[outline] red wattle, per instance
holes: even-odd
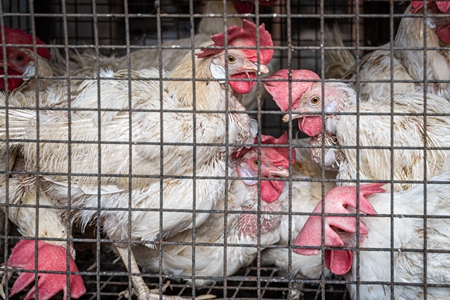
[[[353,260],[352,259],[352,252],[349,250],[324,250],[324,258],[326,267],[331,270],[333,274],[339,275],[343,275],[347,273],[351,270]]]
[[[229,84],[231,88],[235,91],[240,94],[245,94],[249,93],[255,84],[257,82],[253,81],[229,81]],[[256,74],[254,73],[241,73],[229,76],[230,78],[235,79],[243,78],[244,79],[249,79],[256,78]]]
[[[309,136],[315,136],[319,135],[322,131],[322,118],[318,116],[316,117],[306,116],[308,117],[299,118],[298,121],[298,125],[300,130]]]
[[[261,199],[266,202],[269,203],[273,202],[277,200],[281,194],[284,186],[284,182],[282,181],[278,181],[262,180],[261,183]]]
[[[450,43],[450,24],[440,26],[437,30],[437,33],[440,39],[445,43]]]
[[[11,92],[22,84],[23,80],[22,78],[14,78],[8,77],[8,91]],[[13,70],[12,68],[8,68],[8,75],[19,76],[20,76],[23,74]],[[5,83],[4,79],[2,77],[0,80],[0,89],[4,91],[6,90]],[[4,76],[4,72],[3,67],[0,67],[0,75]]]

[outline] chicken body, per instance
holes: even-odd
[[[32,36],[19,29],[12,29],[4,26],[5,38],[0,37],[1,40],[8,44],[22,44],[24,46],[6,47],[6,61],[3,61],[3,49],[0,49],[0,74],[5,75],[4,65],[8,70],[8,75],[22,76],[18,78],[0,78],[0,102],[3,107],[8,106],[22,107],[35,106],[36,98],[36,94],[42,95],[41,99],[46,97],[40,93],[50,84],[50,79],[46,78],[54,75],[49,63],[50,55],[49,49],[39,47],[37,53],[34,53],[32,47]],[[0,180],[0,187],[5,184],[7,170],[11,170],[16,152],[13,151],[7,155],[4,145],[0,147],[0,169],[3,170]],[[43,42],[36,37],[36,45],[43,45]],[[3,226],[5,222],[0,222]]]
[[[356,81],[356,75],[358,77],[360,92],[360,98],[364,100],[385,98],[391,96],[391,81],[394,80],[392,93],[399,95],[414,91],[424,91],[437,94],[449,100],[450,94],[449,84],[450,76],[450,56],[446,50],[439,50],[449,46],[449,41],[440,33],[442,28],[448,26],[448,19],[438,15],[446,13],[447,7],[441,12],[435,3],[430,1],[430,5],[425,9],[430,16],[421,18],[410,16],[414,13],[423,14],[423,9],[415,10],[411,5],[406,9],[401,21],[393,43],[387,43],[376,50],[364,56],[361,60],[359,66],[355,66],[355,61],[349,67],[348,58],[341,62],[335,60],[348,57],[352,54],[343,54],[337,55],[333,51],[329,51],[328,57],[329,71],[325,76],[330,79],[330,72],[337,68],[336,65],[342,64],[342,68],[347,71],[341,78]],[[342,42],[336,34],[334,43],[338,47]],[[347,50],[337,50],[337,52],[350,52]],[[391,47],[396,47],[393,51],[391,57]],[[425,78],[428,82],[425,88],[424,84]],[[336,74],[343,73],[341,72],[332,71]],[[424,58],[426,54],[426,61],[424,66]],[[426,24],[424,32],[424,21]],[[359,69],[357,74],[355,68]]]
[[[250,265],[258,253],[258,250],[278,242],[280,235],[279,227],[281,216],[274,214],[264,214],[264,212],[279,212],[283,204],[278,198],[282,191],[283,182],[270,183],[263,181],[261,187],[261,201],[258,205],[258,186],[257,181],[246,177],[258,178],[258,161],[260,161],[261,171],[261,177],[270,179],[274,177],[288,177],[289,158],[285,148],[281,154],[276,148],[261,148],[261,156],[258,160],[258,147],[252,147],[250,151],[230,162],[230,176],[240,178],[232,181],[227,195],[218,201],[212,210],[221,212],[211,213],[206,221],[200,226],[195,229],[195,240],[193,240],[194,232],[189,229],[164,240],[175,244],[163,244],[162,261],[162,266],[164,274],[182,276],[186,279],[194,281],[198,284],[203,284],[212,282],[234,274],[241,268]],[[152,249],[142,246],[137,246],[133,251],[140,266],[149,271],[158,272],[160,267],[159,249]],[[214,277],[209,279],[192,279],[193,274],[199,276]],[[268,203],[265,195],[269,193],[275,194]],[[195,246],[195,270],[193,262],[193,242]],[[196,245],[194,243],[205,243],[209,246]],[[175,243],[185,243],[185,245],[179,245]]]
[[[426,294],[426,299],[446,299],[450,298],[449,276],[448,269],[450,265],[449,224],[449,187],[450,173],[446,172],[430,179],[427,185],[420,184],[408,190],[393,194],[393,202],[391,193],[379,193],[383,190],[365,192],[383,184],[360,185],[360,206],[363,213],[363,207],[371,205],[378,215],[370,216],[361,216],[361,231],[362,240],[359,244],[360,249],[353,253],[349,250],[327,250],[329,259],[326,266],[339,275],[343,275],[346,281],[357,282],[347,284],[352,299],[409,299],[424,299]],[[353,212],[353,217],[325,216],[325,247],[357,247],[356,230],[356,219]],[[325,213],[349,213],[354,211],[349,206],[356,207],[356,186],[341,191],[339,187],[325,196]],[[312,241],[315,234],[321,235],[321,216],[316,219],[310,218],[296,241],[297,246],[320,246],[320,241]],[[307,249],[297,249],[297,253],[311,255],[315,251]],[[320,213],[322,203],[314,211]],[[424,289],[424,275],[428,286]],[[359,267],[357,263],[357,255],[359,251]],[[360,285],[357,293],[356,283]],[[357,268],[359,272],[359,281],[357,275]],[[427,252],[424,258],[424,248]],[[341,229],[336,232],[333,228]]]
[[[107,78],[99,83],[95,80],[85,81],[80,87],[80,92],[73,102],[70,114],[57,112],[36,115],[36,111],[8,110],[9,128],[2,127],[5,131],[9,131],[10,145],[23,145],[26,171],[34,171],[38,165],[40,172],[49,172],[40,179],[44,190],[52,200],[61,205],[67,205],[70,198],[75,217],[84,225],[95,218],[100,218],[104,231],[110,239],[125,241],[116,243],[119,252],[127,267],[129,255],[133,273],[139,273],[132,254],[127,253],[127,241],[136,240],[153,248],[153,241],[202,224],[208,217],[207,213],[197,214],[194,209],[210,210],[223,196],[228,187],[225,182],[227,156],[245,144],[252,143],[256,133],[247,114],[239,101],[240,92],[249,92],[254,83],[247,81],[230,81],[228,89],[213,70],[224,70],[225,59],[229,60],[229,75],[232,79],[246,77],[258,70],[268,69],[262,64],[256,67],[254,51],[230,49],[226,58],[222,50],[199,50],[195,59],[196,78],[205,80],[195,81],[195,94],[192,80],[182,80],[192,77],[192,57],[188,54],[176,68],[164,78],[163,84],[150,78],[160,78],[160,70],[148,69],[137,71],[122,70],[118,72],[104,71],[101,76]],[[250,45],[256,42],[256,28],[254,24],[244,22],[244,28],[229,27],[228,42],[230,46]],[[140,277],[132,277],[140,298],[146,298],[150,292]],[[264,43],[271,42],[270,35],[261,25],[259,29]],[[273,51],[261,53],[262,61],[270,61]],[[223,42],[224,34],[213,37],[216,46]],[[23,138],[35,141],[29,143],[13,142],[13,138]],[[162,224],[156,221],[162,217]],[[230,144],[228,152],[225,145]]]
[[[448,100],[433,94],[426,94],[426,101],[423,92],[395,95],[391,101],[390,97],[361,102],[356,106],[356,92],[344,83],[324,83],[324,95],[322,95],[322,86],[320,82],[310,83],[301,82],[301,86],[294,82],[292,100],[293,106],[292,119],[299,118],[299,129],[311,136],[311,144],[316,148],[310,150],[314,160],[326,168],[336,169],[341,184],[348,184],[355,180],[402,181],[394,183],[394,190],[398,191],[412,187],[416,184],[410,181],[422,181],[425,177],[429,178],[450,169],[448,161],[449,151],[444,149],[450,145],[447,137],[450,132],[450,119],[447,112]],[[277,82],[276,87],[269,82],[266,87],[272,95],[276,95],[279,106],[283,108],[288,100],[286,92],[280,93],[288,83]],[[281,72],[271,78],[280,78],[284,76]],[[292,78],[299,76],[304,78],[302,70]],[[322,158],[322,145],[325,145],[325,156]],[[322,119],[322,104],[324,108],[325,119]]]
[[[36,160],[37,143],[24,144],[24,150],[28,170],[39,164],[41,172],[53,172],[96,175],[94,176],[72,176],[72,184],[71,195],[74,208],[80,209],[79,216],[85,225],[97,213],[92,210],[81,210],[87,207],[97,207],[97,173],[102,173],[100,194],[103,198],[100,208],[128,208],[129,193],[133,190],[132,207],[159,207],[160,175],[173,177],[178,175],[224,177],[226,168],[224,142],[226,115],[200,113],[196,115],[197,127],[193,127],[193,110],[181,105],[178,99],[165,94],[162,103],[165,110],[186,110],[186,113],[164,113],[163,129],[161,134],[160,103],[157,82],[143,81],[133,81],[133,110],[152,110],[156,112],[134,112],[132,122],[128,113],[128,102],[120,100],[128,96],[127,81],[119,81],[120,78],[127,78],[126,71],[102,74],[117,80],[104,81],[101,108],[118,109],[114,111],[104,111],[101,120],[97,120],[97,113],[85,112],[73,112],[70,130],[72,140],[91,142],[87,144],[71,144],[72,164],[70,171],[67,162],[68,145],[62,142],[68,140],[67,114],[40,115],[40,136],[36,137],[35,120],[29,121],[25,136],[33,140],[57,140],[47,146],[40,144],[40,160]],[[163,180],[164,200],[163,209],[175,209],[179,208],[192,209],[193,194],[193,178],[185,179],[170,179]],[[224,180],[196,180],[196,206],[208,209],[223,195],[225,187]],[[125,239],[129,236],[126,230],[128,211],[103,211],[104,227],[108,235],[115,239]],[[48,192],[52,198],[63,203],[67,202],[67,176],[45,176]],[[250,119],[243,114],[238,116],[248,123],[240,123],[236,126],[234,120],[230,118],[230,140],[248,143],[254,139],[250,131]],[[163,217],[167,221],[166,234],[172,230],[177,232],[191,225],[192,213],[166,212]],[[73,109],[88,108],[96,105],[97,85],[93,80],[87,84],[73,104]],[[151,226],[145,223],[145,228],[137,228],[132,231],[131,238],[136,238],[135,231],[142,240],[151,241],[159,234],[159,225]],[[158,212],[145,212],[141,211],[132,213],[133,224],[138,224],[153,215],[158,216]],[[226,99],[222,93],[223,98],[208,102],[209,106],[203,110],[225,110]],[[157,69],[132,73],[132,79],[155,77],[160,73]],[[195,158],[192,153],[193,133],[195,129],[198,148]],[[124,144],[103,143],[98,147],[98,132],[102,133],[102,141],[109,141]],[[102,156],[101,165],[93,164],[91,157],[96,160],[99,150]],[[175,146],[165,145],[162,150],[163,168],[160,160],[161,142]],[[182,203],[169,201],[169,199],[180,199],[179,195],[185,195]],[[207,90],[216,84],[211,82],[207,88],[206,95],[218,94]],[[207,215],[200,215],[198,222],[202,223]],[[135,144],[130,151],[128,143],[131,139]],[[230,95],[230,101],[238,101]],[[244,133],[242,140],[237,137]],[[214,146],[201,146],[203,143]],[[133,175],[130,180],[130,169]],[[111,213],[116,217],[108,217]]]
[[[35,107],[37,102],[42,107],[53,107],[62,106],[62,103],[67,103],[67,99],[65,89],[61,89],[62,85],[52,80],[54,73],[50,61],[51,57],[50,52],[47,48],[37,48],[37,53],[34,53],[32,47],[32,36],[19,29],[13,29],[6,27],[4,29],[6,38],[4,42],[10,44],[22,44],[24,46],[6,47],[6,61],[0,64],[8,66],[8,75],[22,76],[19,78],[8,78],[5,83],[5,79],[0,79],[0,102],[2,107]],[[17,149],[12,148],[7,150],[5,143],[0,148],[0,169],[4,171],[2,176],[0,176],[0,186],[4,186],[6,179],[6,170],[11,171],[17,154]],[[45,44],[40,39],[36,37],[36,44],[40,46]],[[0,52],[1,59],[3,59],[3,48]],[[4,74],[3,65],[0,74]]]

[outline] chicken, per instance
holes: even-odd
[[[36,54],[33,48],[33,36],[20,29],[12,29],[5,26],[3,29],[5,33],[5,40],[0,33],[0,41],[6,45],[6,54],[3,53],[3,47],[0,47],[0,74],[3,78],[0,78],[1,102],[7,104],[11,107],[35,107],[37,102],[42,106],[46,107],[67,106],[67,94],[66,81],[54,80],[54,69],[55,65],[50,52],[39,38],[35,36]],[[7,70],[6,82],[5,79],[5,69]],[[3,60],[5,54],[6,61]]]
[[[84,226],[94,218],[100,218],[105,234],[114,241],[126,267],[134,274],[140,274],[129,245],[139,242],[154,248],[154,241],[202,224],[208,217],[207,213],[196,214],[195,210],[209,210],[224,196],[227,155],[253,142],[256,131],[239,100],[241,94],[249,92],[255,83],[245,79],[257,77],[256,72],[267,72],[266,66],[273,54],[273,50],[229,49],[225,57],[224,43],[231,47],[256,46],[258,29],[261,45],[270,47],[273,43],[263,24],[259,27],[245,20],[243,28],[232,26],[227,29],[227,41],[223,32],[212,37],[213,43],[195,54],[195,81],[192,81],[192,58],[189,53],[174,70],[163,77],[163,82],[147,80],[159,77],[162,70],[146,69],[139,71],[124,70],[116,72],[105,71],[100,75],[109,79],[100,81],[88,80],[83,83],[78,97],[73,101],[71,113],[52,112],[36,115],[36,111],[8,109],[10,145],[23,145],[26,171],[35,171],[38,165],[41,183],[49,197],[59,205],[67,205],[70,198],[74,216]],[[148,298],[151,292],[138,275],[131,277],[140,299]],[[5,138],[6,124],[2,124],[1,137]],[[6,112],[0,111],[3,121]]]
[[[323,178],[321,168],[312,160],[308,148],[310,142],[306,139],[297,139],[292,142],[296,147],[296,161],[293,167],[291,176],[292,182],[292,188],[286,183],[282,194],[279,199],[284,204],[281,211],[289,211],[289,190],[292,189],[292,204],[291,211],[295,214],[289,215],[286,214],[282,216],[280,228],[280,241],[278,244],[283,247],[266,249],[262,252],[262,265],[275,265],[281,272],[284,277],[298,276],[312,279],[319,278],[322,274],[321,256],[309,257],[290,254],[291,248],[287,247],[293,244],[296,237],[302,228],[308,217],[308,213],[312,211],[320,201],[325,193],[336,185],[332,180],[336,177],[336,173],[331,171],[326,171]],[[292,296],[299,292],[294,288],[290,291]],[[329,272],[325,272],[325,276],[330,276]],[[291,224],[289,227],[289,219],[291,219]],[[289,236],[290,228],[292,234]],[[291,255],[291,262],[288,260]]]
[[[3,46],[0,50],[0,60],[1,64],[0,73],[2,77],[0,80],[0,90],[10,92],[16,91],[39,90],[45,88],[49,82],[50,78],[45,78],[53,75],[53,72],[48,61],[51,57],[50,52],[47,48],[43,47],[44,43],[37,37],[35,37],[36,48],[36,54],[33,48],[33,35],[27,34],[21,29],[12,29],[6,26],[3,28],[5,36],[4,40],[0,30],[0,41],[6,45],[13,44],[25,45],[20,47],[16,46],[6,46],[6,55],[3,51]],[[3,76],[8,73],[7,81]],[[6,56],[6,64],[3,57]],[[7,68],[7,73],[4,72]]]
[[[131,52],[130,56],[126,55],[118,58],[114,56],[99,56],[93,51],[88,50],[81,53],[75,51],[71,54],[70,59],[74,63],[71,67],[71,75],[77,77],[81,76],[96,77],[97,70],[108,69],[116,71],[129,68],[130,63],[130,70],[138,70],[150,67],[158,68],[162,68],[168,71],[172,70],[178,65],[185,55],[191,52],[191,49],[197,49],[203,44],[211,41],[211,36],[223,31],[224,25],[224,18],[208,17],[203,17],[199,24],[198,33],[194,35],[193,45],[191,38],[185,38],[179,39],[169,42],[163,44],[161,50],[157,48],[142,49]],[[254,0],[242,0],[226,1],[226,12],[224,12],[224,5],[223,1],[208,0],[206,3],[204,14],[209,15],[224,15],[249,14],[253,12],[254,8]],[[260,99],[262,99],[263,89],[258,90],[259,87],[255,86],[252,91],[243,96],[242,104],[249,110],[256,110],[258,94]],[[242,27],[243,23],[241,17],[227,17],[227,22],[228,26],[237,26]],[[258,0],[259,5],[272,6],[277,0]],[[274,71],[274,62],[269,62],[268,67],[270,71]],[[57,65],[64,65],[61,62]],[[160,57],[162,62],[160,66]],[[99,65],[97,68],[97,60]]]
[[[450,118],[448,114],[448,100],[433,94],[425,94],[421,92],[397,95],[391,100],[390,97],[361,102],[357,105],[355,91],[346,84],[337,82],[316,82],[319,78],[316,73],[306,70],[296,70],[291,74],[294,81],[302,78],[303,82],[292,82],[292,110],[289,109],[288,70],[282,70],[273,74],[266,83],[266,88],[282,111],[291,111],[283,117],[284,121],[298,118],[299,129],[312,137],[310,141],[313,146],[311,153],[315,161],[325,167],[337,170],[340,184],[348,184],[355,180],[394,181],[394,190],[399,191],[414,186],[417,182],[449,170],[449,150]],[[325,96],[321,97],[323,87]],[[322,145],[325,149],[322,156]],[[284,79],[284,82],[274,81]]]
[[[280,237],[279,227],[281,216],[276,214],[264,214],[264,212],[280,212],[283,203],[279,200],[285,181],[273,181],[280,177],[289,177],[289,150],[285,148],[271,148],[270,144],[287,146],[288,140],[286,132],[280,138],[276,139],[270,136],[261,135],[261,144],[269,146],[260,148],[261,156],[258,156],[258,146],[247,148],[235,153],[230,162],[230,176],[238,179],[232,179],[227,197],[224,197],[215,204],[213,211],[205,222],[194,230],[186,230],[166,239],[163,246],[162,261],[163,273],[167,275],[176,275],[194,281],[193,275],[211,277],[204,279],[195,279],[195,284],[204,284],[232,275],[241,268],[250,264],[258,254],[258,250],[277,242]],[[138,246],[133,251],[139,265],[147,271],[159,272],[160,266],[160,258],[158,249],[150,249],[144,246]],[[260,193],[262,201],[258,201],[258,174],[263,178],[260,185]],[[193,243],[195,248],[195,266],[193,262]],[[291,158],[295,159],[294,151]],[[259,143],[255,138],[255,144]],[[206,245],[194,245],[198,243]]]
[[[344,276],[352,299],[426,299],[448,299],[450,295],[450,274],[448,270],[450,266],[450,222],[448,218],[450,203],[450,171],[428,179],[427,185],[421,184],[405,191],[392,194],[383,192],[382,183],[374,183],[357,186],[336,187],[327,194],[324,200],[324,246],[328,248],[324,252],[325,264],[333,273]],[[295,241],[295,246],[300,246],[293,251],[305,255],[316,255],[322,247],[322,202],[313,210],[319,216],[311,216],[306,223]],[[359,224],[354,210],[359,205]],[[333,212],[350,216],[332,216]]]
[[[413,14],[423,14],[423,1],[412,1],[410,6],[406,9],[392,45],[388,43],[376,50],[366,55],[362,58],[358,67],[360,72],[356,73],[356,65],[348,66],[348,60],[342,61],[343,68],[349,70],[342,78],[355,82],[358,75],[360,94],[360,98],[364,100],[384,98],[391,95],[391,81],[394,80],[393,87],[393,94],[404,94],[415,90],[424,91],[423,81],[427,80],[426,92],[434,93],[448,99],[450,98],[450,70],[449,65],[450,57],[449,52],[443,49],[450,46],[450,19],[440,16],[447,13],[450,7],[450,2],[442,1],[427,1],[427,17],[420,18],[407,16]],[[335,69],[337,64],[336,57],[349,57],[344,54],[338,55],[334,52],[348,52],[348,50],[338,50],[334,51],[326,51],[327,63],[333,66],[330,70]],[[334,45],[339,46],[339,37],[335,35]],[[424,32],[424,21],[426,25],[426,32]],[[391,47],[395,48],[391,56]],[[427,60],[424,66],[424,56]],[[325,77],[329,79],[329,72]],[[421,51],[415,49],[426,49]]]

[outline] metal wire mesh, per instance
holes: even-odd
[[[88,51],[95,56],[125,57],[134,51],[143,49],[170,50],[180,50],[179,46],[163,46],[182,38],[193,39],[202,18],[228,19],[228,14],[212,16],[203,13],[205,1],[190,0],[176,1],[99,0],[89,1],[78,0],[56,1],[35,0],[25,1],[3,0],[0,12],[1,23],[12,28],[20,28],[35,35],[63,57],[73,50]],[[257,6],[257,13],[250,15],[260,24],[264,23],[272,35],[275,50],[276,69],[311,69],[324,78],[327,51],[334,51],[336,47],[325,47],[325,27],[331,28],[336,22],[339,26],[345,48],[359,57],[392,40],[408,3],[401,1],[320,1],[280,0],[271,7]],[[165,275],[160,261],[159,272],[142,271],[142,277],[150,289],[159,289],[170,280],[170,286],[163,294],[189,297],[211,294],[219,298],[297,299],[350,299],[345,280],[338,276],[311,279],[292,275],[292,265],[288,266],[287,270],[280,270],[273,265],[264,267],[261,262],[262,245],[258,243],[240,246],[257,249],[256,260],[233,275],[222,278],[195,275]],[[102,231],[100,218],[94,218],[85,232],[69,222],[65,222],[67,231],[72,233],[73,238],[60,238],[68,249],[72,243],[77,254],[76,262],[88,291],[80,299],[111,298],[125,298],[131,292],[132,276],[111,246],[119,241],[111,239]],[[279,136],[287,130],[291,139],[297,136],[305,137],[293,122],[282,122],[282,113],[268,94],[259,93],[254,105],[249,110],[249,114],[256,119],[263,134]],[[161,175],[160,170],[146,174],[133,174],[135,166],[129,165],[130,174],[106,174],[111,177],[127,179],[130,191],[135,178],[158,179],[163,184],[163,179],[184,180],[194,179],[195,184],[205,179],[223,179],[204,176]],[[106,160],[99,151],[99,160],[91,162],[98,167],[98,173],[66,174],[49,173],[31,172],[4,170],[5,177],[25,174],[32,176],[39,175],[93,177],[101,184],[102,159]],[[76,75],[58,74],[49,78],[65,82],[69,95],[71,82],[87,79],[105,80],[109,78],[98,79],[102,66],[98,60],[93,60],[95,75]],[[6,219],[6,232],[2,239],[6,245],[1,248],[3,261],[7,261],[13,247],[22,236]],[[132,207],[132,195],[124,207],[100,208],[102,192],[98,191],[98,207],[84,208],[99,212],[108,210],[129,212],[139,210]],[[131,148],[140,143],[132,144],[131,132],[128,140],[100,142],[102,134],[99,130],[97,141],[94,137],[90,144],[115,144]],[[161,143],[161,150],[165,146],[200,148],[218,146],[214,144],[198,145],[194,143]],[[83,111],[74,109],[70,107],[47,109],[50,116]],[[60,209],[64,220],[72,218],[74,213],[69,206],[59,203],[55,206]],[[287,187],[293,182],[327,182],[323,172],[321,180],[291,178],[284,180]],[[229,215],[250,212],[240,211],[229,211],[225,203],[223,210],[213,211],[222,216],[225,224]],[[146,109],[157,118],[163,118],[164,113],[177,113],[183,111],[166,111],[158,109]],[[185,280],[192,278],[212,280],[212,284],[193,284]],[[112,107],[101,111],[130,113],[140,111]],[[207,243],[206,247],[236,247],[225,239],[222,243],[211,245]],[[82,142],[67,139],[67,152],[73,151],[71,147]],[[9,291],[18,277],[15,273],[6,286]],[[164,80],[162,70],[158,78],[148,78],[139,80],[157,80],[161,85]],[[123,82],[132,87],[131,69]],[[201,263],[203,258],[196,257],[193,249],[192,260],[194,265]],[[128,248],[144,242],[124,240]],[[69,60],[63,59],[63,70],[70,70],[71,66]],[[18,206],[7,201],[4,205],[6,211]],[[156,250],[164,249],[162,244],[150,240]],[[131,233],[131,212],[125,225]],[[61,143],[61,140],[44,140],[38,143]],[[30,286],[18,295],[22,298],[30,290]],[[283,215],[299,215],[290,207],[289,212]],[[195,245],[197,234],[195,229],[191,235]],[[194,51],[199,45],[192,45],[184,47]],[[287,247],[290,253],[288,260],[292,262],[292,247]],[[132,67],[131,61],[124,60],[125,67]],[[43,218],[37,211],[34,218],[38,221]],[[38,207],[49,208],[39,204],[40,195],[36,195]],[[12,160],[15,153],[11,150],[7,157]],[[415,217],[424,219],[426,225],[427,217],[419,214]],[[194,209],[194,214],[210,212]],[[237,179],[226,175],[224,181]],[[163,59],[159,55],[158,63],[162,67]],[[309,148],[290,144],[291,148]],[[165,167],[161,153],[161,170]],[[261,168],[257,178],[261,185]],[[10,145],[9,136],[3,143]],[[5,194],[7,199],[10,192],[7,187]],[[158,220],[151,221],[156,223],[163,218],[161,213]],[[203,80],[189,78],[197,83]],[[422,253],[426,256],[426,249],[420,249]],[[390,290],[395,286],[392,278]],[[63,298],[60,292],[55,298]],[[197,110],[193,115],[202,115]],[[395,218],[387,213],[386,218]],[[391,262],[394,251],[391,247]],[[411,183],[407,179],[401,183]],[[322,185],[322,195],[326,194]],[[289,226],[289,236],[293,229]],[[389,150],[394,146],[385,146]],[[226,6],[225,1],[218,1]],[[72,122],[69,115],[68,124]],[[391,179],[392,186],[396,181]],[[44,241],[52,240],[51,236]],[[320,149],[324,150],[323,142]],[[195,165],[195,155],[192,159]],[[72,168],[70,161],[68,169]]]

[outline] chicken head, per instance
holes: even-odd
[[[272,179],[275,177],[289,177],[289,153],[287,131],[279,139],[275,138],[271,136],[261,135],[261,145],[265,145],[260,150],[262,155],[258,157],[258,147],[245,148],[234,154],[237,158],[237,173],[241,178],[250,178],[243,181],[247,186],[256,186],[257,182],[259,167],[260,165],[261,178],[268,178],[261,181],[261,199],[268,203],[272,202],[278,199],[282,192],[284,187],[284,181],[276,181]],[[292,165],[295,161],[295,150],[292,148]],[[286,148],[273,147],[272,145],[285,145]],[[255,139],[255,144],[259,142]]]
[[[432,18],[435,24],[433,25],[438,27],[437,28],[436,32],[440,39],[445,43],[450,43],[450,18]],[[427,8],[429,8],[431,14],[447,14],[450,7],[450,2],[446,1],[427,1]],[[411,8],[412,12],[416,14],[421,11],[424,7],[424,1],[411,1]]]
[[[243,180],[239,180],[240,200],[242,195],[248,195],[249,198],[243,197],[248,200],[241,203],[242,210],[253,212],[262,212],[261,217],[254,213],[249,214],[244,213],[239,216],[238,229],[240,234],[244,236],[255,238],[259,232],[263,235],[274,231],[280,225],[281,219],[281,215],[266,214],[263,212],[271,212],[280,211],[282,203],[279,199],[284,187],[284,181],[276,180],[281,177],[285,178],[289,176],[289,154],[287,133],[284,133],[279,139],[269,136],[261,135],[261,140],[260,155],[258,155],[258,146],[244,149],[234,153],[236,160],[236,171],[238,175]],[[257,183],[259,173],[261,178],[260,191],[260,199],[263,201],[258,206],[258,188]],[[295,151],[292,149],[292,162],[295,162]],[[256,139],[255,144],[258,143]]]
[[[359,195],[357,195],[357,186],[345,186],[335,187],[326,194],[324,201],[324,233],[325,234],[324,245],[330,247],[351,247],[356,245],[348,245],[342,237],[347,233],[353,234],[357,232],[357,219],[354,212],[349,211],[348,206],[352,207],[356,209],[358,200],[360,212],[370,215],[376,215],[376,211],[365,197],[372,194],[386,192],[381,187],[385,183],[375,183],[359,185]],[[313,249],[309,248],[298,248],[294,250],[295,253],[303,255],[317,255],[322,244],[322,200],[316,207],[313,212],[319,215],[311,215],[298,235],[295,241],[294,245],[304,247],[314,247]],[[324,250],[325,265],[335,274],[340,275],[346,274],[351,269],[353,257],[351,250]],[[359,225],[360,242],[362,242],[368,233],[367,229],[361,221]],[[352,214],[352,216],[334,216],[329,214]]]
[[[288,111],[292,102],[292,114],[287,114],[283,116],[283,121],[288,122],[290,118],[295,119],[299,119],[298,125],[300,130],[310,136],[316,136],[322,133],[322,109],[327,114],[331,114],[339,111],[349,103],[355,100],[346,95],[346,89],[341,87],[335,88],[332,84],[319,82],[320,78],[316,73],[309,70],[292,70],[291,80],[289,77],[289,70],[284,69],[276,72],[271,76],[267,77],[269,81],[265,82],[265,87],[272,96],[276,103],[282,111]],[[290,97],[289,90],[289,85],[291,85],[292,97]]]
[[[211,58],[210,70],[213,77],[225,81],[226,73],[225,69],[228,68],[229,85],[235,91],[240,94],[245,94],[250,92],[256,82],[255,78],[257,73],[269,73],[267,65],[272,58],[274,52],[273,48],[273,42],[270,33],[265,29],[265,25],[261,24],[258,29],[251,21],[243,20],[243,27],[231,26],[227,29],[227,41],[224,33],[213,35],[211,38],[214,43],[205,48],[195,55],[200,58]],[[262,49],[258,52],[256,48],[258,43],[257,38],[259,34],[259,45]],[[225,45],[227,45],[227,51],[225,51]],[[238,47],[247,47],[240,49]]]
[[[5,26],[4,29],[5,37],[3,38],[0,31],[0,42],[6,44],[6,63],[4,60],[4,48],[0,46],[0,75],[5,75],[5,70],[4,66],[6,65],[8,70],[8,75],[16,76],[16,78],[8,78],[7,82],[8,84],[7,90],[11,92],[22,84],[22,82],[30,79],[34,76],[36,71],[35,66],[33,46],[33,35],[25,33],[22,29],[12,29]],[[38,47],[36,53],[41,57],[48,60],[51,56],[50,51],[46,48]],[[6,90],[6,85],[4,79],[0,78],[0,89]],[[45,45],[37,36],[36,38],[36,45]],[[8,44],[14,44],[14,46],[8,46]],[[22,46],[16,46],[16,44],[24,45]]]
[[[289,80],[289,70],[285,69],[281,69],[267,78],[271,81],[265,82],[265,88],[272,96],[275,102],[283,112],[289,111],[291,106],[294,111],[299,107],[302,96],[304,94],[311,89],[315,81],[320,80],[320,77],[315,73],[309,70],[292,70],[291,76]],[[311,136],[318,135],[322,130],[322,120],[320,116],[309,116],[309,117],[298,115],[292,115],[293,119],[302,117],[302,122],[299,121],[299,129]],[[289,115],[285,115],[282,120],[286,122],[289,120]],[[289,89],[291,85],[291,96],[290,98]]]

